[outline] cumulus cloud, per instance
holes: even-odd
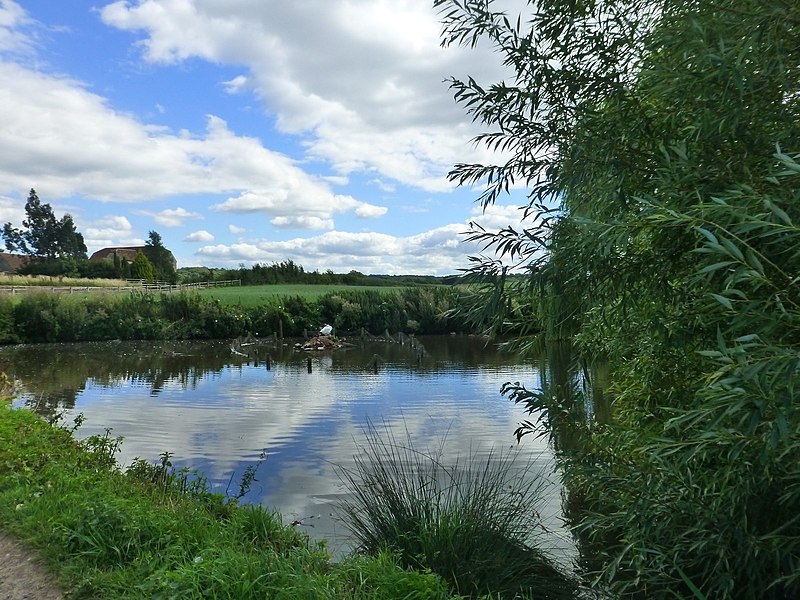
[[[271,223],[279,228],[333,229],[333,214],[353,211],[360,218],[376,218],[386,213],[388,209],[357,200],[348,195],[332,195],[326,186],[317,180],[305,178],[288,181],[283,187],[248,191],[212,206],[211,210],[233,213],[262,213],[272,216]]]
[[[258,139],[233,134],[223,119],[209,115],[203,138],[145,125],[134,118],[111,109],[103,98],[88,91],[77,81],[27,70],[11,63],[0,63],[0,102],[5,108],[0,114],[0,189],[25,189],[29,181],[37,180],[37,189],[43,197],[61,197],[80,194],[104,201],[139,201],[179,194],[219,193],[260,187],[265,180],[272,184],[268,191],[245,191],[216,206],[218,210],[232,212],[260,211],[273,216],[314,216],[329,221],[336,212],[359,210],[360,215],[379,216],[384,210],[346,196],[332,194],[328,183],[305,172],[289,157],[265,148]],[[160,226],[173,227],[181,225],[186,219],[199,218],[199,213],[179,208],[150,214]]]
[[[31,29],[36,24],[19,4],[12,0],[3,0],[0,4],[0,53],[8,53],[20,56],[29,56],[34,54],[36,45]]]
[[[227,245],[205,246],[198,249],[197,254],[209,263],[234,266],[240,263],[275,262],[290,257],[310,270],[321,270],[346,271],[352,268],[365,272],[394,274],[409,273],[426,273],[449,274],[464,266],[464,253],[467,247],[460,240],[460,233],[464,231],[465,224],[450,225],[412,236],[401,237],[378,233],[330,231],[311,238],[298,238],[282,241],[265,240]]]
[[[222,83],[227,94],[236,94],[242,92],[246,87],[248,83],[248,77],[240,75],[230,80],[222,82]]]
[[[145,211],[138,211],[139,214],[151,217],[158,225],[166,227],[178,227],[183,225],[186,220],[193,219],[203,219],[203,215],[199,213],[186,210],[180,207],[175,209],[165,209],[156,213]]]
[[[18,199],[14,199],[0,195],[0,223],[12,222],[13,223],[20,223],[25,217],[23,205]]]
[[[130,222],[125,216],[117,215],[107,215],[100,218],[88,221],[81,230],[84,236],[84,240],[88,248],[99,248],[111,246],[135,246],[144,244],[144,240],[136,235]]]
[[[266,111],[276,114],[278,126],[285,132],[309,134],[306,143],[309,156],[327,162],[343,176],[356,171],[377,171],[383,177],[436,192],[451,188],[444,175],[457,158],[464,159],[475,129],[460,107],[455,106],[442,81],[450,75],[498,76],[497,55],[439,46],[439,17],[428,0],[376,0],[354,2],[259,0],[240,0],[233,4],[204,0],[150,0],[136,4],[122,0],[104,6],[100,14],[106,24],[139,34],[143,57],[151,63],[173,65],[196,57],[218,64],[245,65],[250,72],[226,82],[227,89],[237,91],[247,83],[263,101]]]
[[[518,229],[523,217],[523,210],[517,205],[508,205],[494,204],[482,209],[479,207],[473,208],[471,221],[478,224],[485,229],[490,230],[498,230],[509,226],[513,226]]]
[[[412,273],[429,273],[439,275],[454,274],[467,267],[466,255],[479,255],[483,250],[482,246],[465,240],[470,223],[464,222],[437,227],[415,235],[401,236],[372,232],[357,233],[333,230],[311,237],[297,237],[287,240],[262,239],[243,241],[229,245],[223,244],[203,246],[195,253],[205,264],[232,267],[240,264],[269,263],[291,258],[309,270],[331,270],[341,272],[353,269],[368,273],[405,274]],[[531,222],[521,223],[522,212],[514,205],[496,205],[484,211],[474,208],[470,220],[478,220],[488,229],[499,229],[509,226],[519,229],[524,225],[530,226]]]
[[[388,207],[370,205],[362,202],[355,210],[356,215],[361,218],[375,218],[380,217],[386,214],[388,210]]]
[[[434,202],[453,190],[445,175],[455,161],[487,160],[487,153],[467,154],[467,142],[477,131],[441,82],[448,74],[496,77],[496,55],[439,48],[439,22],[428,0],[311,1],[243,0],[227,4],[216,0],[148,0],[111,2],[97,12],[106,25],[138,36],[137,46],[153,69],[173,69],[185,61],[201,60],[220,68],[242,70],[211,75],[213,92],[230,104],[206,110],[205,125],[184,130],[160,124],[188,109],[172,97],[149,97],[141,113],[123,111],[98,91],[114,88],[104,80],[84,81],[48,69],[46,60],[35,60],[38,27],[13,0],[0,0],[0,163],[0,206],[0,217],[19,224],[23,212],[6,199],[34,185],[43,200],[66,199],[80,208],[73,212],[89,247],[141,243],[142,233],[123,223],[88,218],[104,212],[96,203],[137,203],[134,213],[149,216],[158,226],[173,228],[211,212],[261,217],[244,221],[251,236],[231,245],[212,245],[213,239],[184,240],[206,243],[195,256],[217,266],[291,258],[309,268],[394,273],[448,273],[462,267],[469,249],[459,238],[467,223],[437,226],[419,221],[423,233],[403,237],[387,233],[398,220],[385,217],[391,208],[420,214],[428,209],[410,205],[407,186],[429,191]],[[235,92],[251,91],[264,108],[264,139],[237,133],[238,115],[225,119]],[[368,225],[385,233],[352,233],[336,230],[343,216],[374,220]],[[180,260],[196,248],[165,237]],[[206,225],[216,238],[224,237],[224,221]],[[505,216],[491,211],[474,217],[488,224]],[[231,223],[227,231],[239,237],[246,229]],[[271,139],[274,124],[283,135]],[[314,232],[305,239],[294,231]],[[466,210],[447,219],[460,220]],[[193,124],[199,115],[186,113]],[[143,211],[144,202],[157,204]]]
[[[333,229],[334,224],[332,219],[327,219],[314,216],[279,216],[270,220],[271,224],[280,229],[299,229],[318,230],[325,229],[329,230]]]
[[[209,242],[214,241],[215,238],[213,234],[205,230],[200,230],[190,234],[184,238],[184,241],[191,242]]]
[[[288,156],[266,149],[257,138],[235,135],[222,119],[209,114],[206,130],[202,136],[170,131],[143,123],[131,116],[111,109],[104,98],[89,91],[79,81],[26,69],[14,63],[0,62],[0,104],[5,107],[0,113],[0,189],[25,189],[35,180],[37,189],[43,197],[62,197],[80,195],[111,202],[139,201],[179,194],[223,193],[261,186],[263,181],[270,181],[274,189],[313,190],[310,202],[337,204],[339,199],[331,193],[327,183],[305,172]],[[167,213],[160,217],[168,227],[181,217]],[[306,197],[296,194],[292,200],[302,207]],[[356,208],[357,202],[349,202],[350,209]]]

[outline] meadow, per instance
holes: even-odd
[[[271,284],[269,285],[218,287],[198,290],[198,294],[205,299],[215,299],[226,305],[239,305],[245,307],[257,306],[281,297],[298,297],[308,301],[315,301],[329,293],[369,291],[385,294],[399,292],[408,286],[360,286],[329,284],[316,285],[312,284]]]

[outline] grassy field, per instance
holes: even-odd
[[[277,297],[296,296],[312,301],[330,292],[347,290],[354,291],[361,291],[372,290],[384,293],[391,293],[405,288],[393,286],[358,286],[334,285],[284,284],[275,285],[245,286],[210,288],[199,290],[198,293],[205,298],[216,299],[225,304],[240,304],[244,306],[256,306]]]

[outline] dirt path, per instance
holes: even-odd
[[[63,591],[56,586],[54,581],[38,559],[35,553],[0,531],[0,600],[62,600],[64,596]]]

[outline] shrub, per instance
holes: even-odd
[[[14,305],[10,297],[4,296],[0,298],[0,344],[13,344],[19,342],[19,337],[15,331],[14,322]]]
[[[59,331],[59,324],[55,314],[59,301],[55,294],[45,293],[29,293],[22,298],[14,308],[14,319],[19,337],[26,342],[57,342]]]

